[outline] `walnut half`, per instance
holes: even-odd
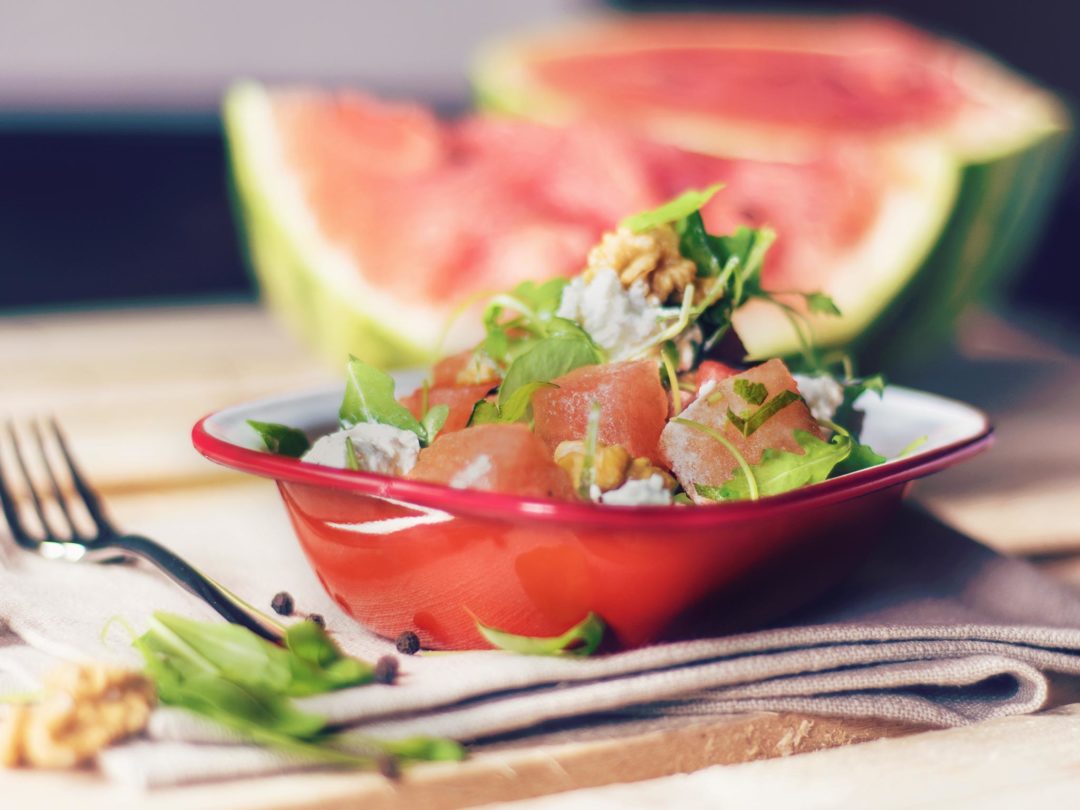
[[[624,287],[628,289],[640,280],[646,287],[646,297],[659,304],[681,302],[683,290],[696,278],[696,264],[681,255],[679,248],[679,236],[670,225],[664,225],[638,233],[624,227],[605,234],[600,241],[589,253],[585,273],[586,280],[599,269],[610,268],[615,271]]]
[[[37,703],[13,706],[6,722],[0,728],[0,765],[8,767],[70,768],[83,763],[109,744],[144,729],[155,701],[154,686],[139,673],[102,664],[86,663],[82,664],[65,664],[53,671],[46,680],[43,699]]]

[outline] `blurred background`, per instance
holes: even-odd
[[[218,108],[223,89],[236,77],[361,85],[385,96],[417,99],[451,115],[471,102],[466,72],[474,48],[494,36],[604,10],[603,4],[584,0],[470,0],[388,3],[311,0],[303,4],[278,0],[155,0],[99,0],[92,2],[0,0],[0,311],[24,311],[78,304],[166,302],[221,297],[254,297],[253,283],[245,268],[230,208]],[[883,2],[786,3],[779,9],[870,10],[887,12],[985,49],[1070,100],[1080,97],[1080,51],[1073,42],[1080,6],[1055,0],[1016,2],[934,2],[930,0],[890,0]],[[1073,242],[1080,215],[1080,187],[1075,160],[1067,169],[1063,193],[1035,250],[1014,280],[1009,304],[1020,314],[1033,312],[1063,333],[1080,308],[1080,281]],[[726,8],[727,4],[622,2],[615,5],[631,11]]]

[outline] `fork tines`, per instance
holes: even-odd
[[[26,430],[18,431],[13,421],[8,421],[4,434],[0,438],[0,504],[15,541],[24,547],[35,548],[42,542],[86,542],[113,532],[94,491],[89,487],[74,461],[61,430],[55,419],[29,421]],[[97,530],[88,533],[80,529],[80,524],[85,527],[93,525]],[[9,462],[3,460],[5,445]]]

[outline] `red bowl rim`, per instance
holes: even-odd
[[[541,523],[585,525],[615,529],[661,528],[676,533],[681,530],[755,519],[790,510],[829,505],[914,480],[953,465],[987,448],[993,442],[993,429],[984,413],[975,409],[982,420],[982,428],[970,436],[936,448],[790,492],[752,500],[691,506],[651,506],[619,507],[527,497],[493,492],[453,488],[445,485],[373,473],[326,467],[239,446],[210,434],[205,424],[223,411],[214,412],[200,419],[191,430],[195,450],[218,464],[279,482],[330,488],[392,500],[422,509],[518,522],[524,519]]]

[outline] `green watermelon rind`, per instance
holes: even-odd
[[[971,300],[996,301],[1027,254],[1061,182],[1061,168],[1068,153],[1070,120],[1067,111],[1051,95],[1030,85],[1032,100],[1027,129],[992,133],[986,148],[966,152],[955,144],[941,142],[940,147],[954,165],[957,181],[951,209],[942,219],[941,228],[905,248],[903,260],[915,262],[908,272],[888,276],[904,282],[868,291],[861,307],[846,309],[842,324],[816,318],[815,331],[822,344],[851,347],[867,367],[902,368],[923,357],[947,337],[962,306]],[[522,56],[537,44],[559,39],[544,35],[499,41],[482,50],[473,64],[472,79],[476,104],[487,111],[562,125],[572,124],[577,116],[572,105],[556,93],[531,81]],[[752,353],[759,356],[795,354],[798,345],[791,327],[773,311],[759,306],[742,318]],[[650,122],[651,135],[683,147],[732,157],[723,147],[709,149],[710,138],[729,139],[731,131],[700,126],[673,115],[668,122]],[[1010,92],[1029,87],[988,57],[971,53],[975,69],[988,68],[1010,84]]]
[[[444,317],[412,302],[386,302],[384,294],[367,286],[355,265],[333,276],[327,269],[344,261],[331,244],[321,237],[309,212],[298,211],[299,187],[289,184],[283,174],[287,172],[276,145],[265,140],[276,138],[266,89],[248,81],[233,86],[226,95],[223,110],[232,191],[250,268],[258,282],[261,296],[298,335],[336,365],[344,362],[351,353],[379,367],[408,367],[431,361]]]

